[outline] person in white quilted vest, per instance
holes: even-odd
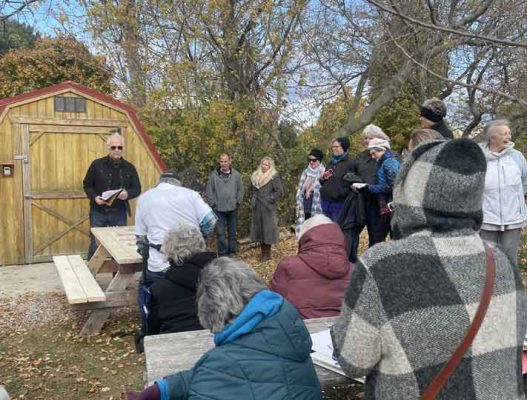
[[[487,168],[483,198],[483,210],[484,216],[480,234],[483,239],[494,242],[500,245],[507,256],[517,265],[517,257],[521,235],[521,230],[527,218],[527,208],[525,202],[525,197],[527,193],[527,162],[522,153],[514,148],[514,144],[511,140],[511,131],[509,121],[502,119],[488,122],[484,128],[488,142],[480,144],[485,155],[487,163]]]

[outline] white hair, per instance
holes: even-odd
[[[366,136],[383,139],[389,141],[390,139],[379,126],[372,124],[370,124],[365,127],[363,131],[363,135]]]
[[[106,144],[108,146],[110,146],[111,139],[116,137],[120,138],[121,141],[123,146],[124,146],[124,137],[120,134],[117,132],[113,132],[108,138]]]
[[[495,132],[494,128],[498,127],[499,126],[506,126],[510,128],[510,123],[508,120],[504,119],[497,119],[492,121],[491,121],[486,124],[483,129],[483,131],[487,138],[489,138],[493,136]]]

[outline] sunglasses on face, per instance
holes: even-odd
[[[310,162],[315,162],[318,160],[315,158],[307,158],[307,161]]]
[[[122,150],[123,148],[123,146],[110,146],[110,149],[113,150]]]

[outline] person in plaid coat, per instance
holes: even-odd
[[[466,139],[449,141],[430,141],[417,146],[404,162],[395,181],[393,226],[400,239],[376,245],[367,251],[355,266],[338,319],[331,330],[336,356],[345,373],[351,377],[366,376],[365,399],[419,399],[462,340],[478,307],[486,275],[486,258],[483,242],[478,233],[483,218],[482,201],[486,169],[485,156],[476,143]],[[526,301],[522,280],[517,270],[500,248],[490,243],[496,262],[496,280],[490,304],[480,329],[461,362],[439,394],[437,399],[523,399],[521,360],[527,322]]]

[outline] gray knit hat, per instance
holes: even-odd
[[[467,138],[449,141],[437,140],[424,143],[416,148],[407,158],[398,173],[393,192],[394,213],[392,221],[395,237],[402,238],[423,229],[444,232],[461,229],[470,229],[477,230],[481,225],[483,217],[482,210],[482,196],[484,188],[486,169],[486,161],[483,153],[477,144]]]

